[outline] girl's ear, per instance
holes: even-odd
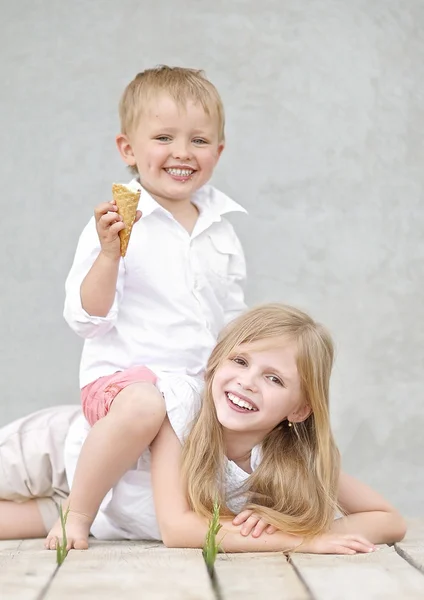
[[[287,417],[288,421],[292,422],[293,423],[299,423],[304,421],[309,417],[312,412],[312,407],[308,404],[304,404],[292,413]]]

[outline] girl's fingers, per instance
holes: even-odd
[[[262,519],[260,519],[260,520],[256,525],[252,533],[252,537],[258,538],[268,527],[268,523],[267,523]]]
[[[346,538],[354,541],[359,542],[367,546],[375,548],[375,545],[370,542],[369,540],[364,537],[360,535],[350,535]]]
[[[337,554],[352,555],[356,554],[356,551],[351,548],[341,545],[337,545],[331,553]]]
[[[366,544],[352,540],[347,543],[347,546],[356,551],[357,552],[366,553],[374,551],[374,548],[368,543]]]
[[[236,515],[232,522],[235,525],[239,525],[245,521],[253,514],[253,510],[245,510]]]
[[[256,526],[260,520],[259,517],[254,514],[248,518],[243,525],[240,532],[242,535],[246,536],[250,535],[250,534]]]
[[[270,525],[266,528],[266,533],[268,534],[272,534],[276,532],[277,530],[278,529],[274,526]]]

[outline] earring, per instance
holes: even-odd
[[[288,422],[288,427],[293,427],[293,423],[289,421]]]

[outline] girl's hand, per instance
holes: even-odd
[[[307,539],[295,548],[295,552],[321,554],[345,554],[368,553],[376,550],[376,546],[360,535],[350,534],[346,534],[324,533],[311,539]]]
[[[119,232],[125,228],[122,218],[117,212],[116,202],[112,201],[99,204],[94,210],[97,231],[101,247],[102,254],[119,261],[120,255],[120,245]],[[135,222],[139,220],[141,216],[141,212],[137,211]]]
[[[235,517],[232,521],[233,525],[242,525],[240,532],[243,536],[253,535],[251,537],[257,538],[265,532],[268,534],[276,533],[277,529],[273,526],[268,524],[252,510],[244,510]]]

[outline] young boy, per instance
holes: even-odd
[[[65,318],[74,331],[85,338],[80,370],[83,411],[92,427],[81,452],[68,502],[70,509],[67,521],[68,547],[87,548],[90,527],[104,497],[123,474],[133,465],[157,435],[166,413],[182,399],[198,398],[205,364],[222,327],[246,308],[241,287],[246,274],[242,249],[232,227],[222,216],[231,211],[245,212],[241,206],[207,184],[224,148],[224,111],[218,92],[200,71],[162,66],[142,72],[127,86],[120,103],[121,133],[115,138],[121,156],[137,177],[128,187],[140,191],[139,208],[125,258],[121,258],[119,232],[125,227],[113,201],[96,206],[95,215],[83,231],[66,285]],[[53,549],[63,534],[58,521],[47,536],[46,547]]]

